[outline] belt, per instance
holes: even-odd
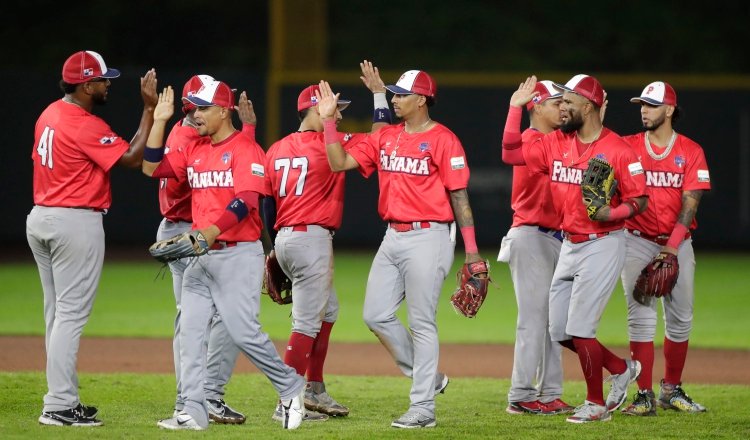
[[[107,212],[107,209],[97,208],[78,206],[52,206],[42,205],[38,205],[36,206],[55,208],[77,209],[82,210],[87,210],[96,212],[105,213]]]
[[[544,226],[537,226],[537,229],[541,232],[552,236],[558,240],[562,242],[563,238],[562,231],[550,228],[542,227]]]
[[[302,224],[303,225],[286,226],[279,228],[279,230],[287,228],[287,232],[291,227],[291,231],[296,232],[307,232],[308,230],[308,225]],[[317,225],[310,225],[313,226],[320,226],[320,227],[329,231],[333,233],[334,229],[329,228],[329,227]]]
[[[665,246],[669,240],[670,235],[665,234],[654,236],[642,233],[641,231],[628,229],[627,231],[631,234],[658,244],[662,246]],[[689,230],[685,235],[684,239],[687,239],[691,237],[691,233]]]
[[[596,233],[586,234],[571,234],[567,232],[563,232],[563,237],[572,243],[576,244],[598,239],[609,235],[609,232]]]
[[[393,229],[398,232],[406,232],[414,230],[426,229],[430,229],[430,222],[422,221],[424,222],[411,222],[407,223],[397,222],[389,222],[389,227]]]
[[[215,241],[213,245],[208,249],[213,250],[219,250],[223,249],[237,246],[238,243],[233,241],[230,242],[226,241]]]

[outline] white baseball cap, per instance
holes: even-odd
[[[644,88],[640,96],[631,98],[630,102],[637,103],[644,102],[649,104],[658,106],[661,105],[667,105],[676,106],[677,104],[676,93],[672,87],[672,86],[665,82],[659,81],[651,83]]]

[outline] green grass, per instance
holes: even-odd
[[[243,426],[212,425],[206,433],[174,433],[157,429],[156,420],[171,415],[174,380],[171,375],[85,374],[81,376],[80,391],[84,402],[97,405],[105,425],[99,428],[58,428],[38,425],[37,419],[41,410],[40,398],[46,387],[43,373],[0,373],[0,388],[3,398],[0,408],[0,432],[4,439],[29,438],[69,439],[82,438],[199,438],[289,438],[320,439],[343,438],[374,439],[431,438],[451,439],[478,438],[549,439],[563,440],[663,438],[668,439],[729,439],[750,438],[750,427],[744,410],[750,403],[750,387],[690,385],[689,393],[710,409],[708,413],[692,415],[659,410],[658,417],[638,418],[615,414],[611,422],[576,425],[564,422],[564,416],[511,416],[504,412],[506,401],[504,395],[509,385],[508,380],[454,378],[445,394],[437,397],[437,428],[406,432],[389,427],[390,422],[407,409],[410,380],[399,377],[328,376],[328,389],[337,399],[351,407],[351,416],[322,422],[303,424],[298,430],[285,432],[271,418],[277,396],[265,377],[258,374],[235,375],[227,388],[227,402],[249,418]],[[565,400],[578,405],[584,398],[584,383],[566,382]]]
[[[159,264],[152,261],[114,262],[107,260],[105,264],[99,292],[90,321],[85,328],[85,336],[116,336],[167,337],[171,336],[174,308],[170,275],[158,279]],[[720,254],[706,253],[697,255],[695,317],[690,343],[692,347],[749,349],[750,345],[750,321],[746,317],[750,304],[748,289],[750,282],[750,254]],[[507,264],[494,263],[491,268],[496,287],[490,287],[490,293],[477,318],[469,320],[456,314],[451,308],[448,300],[455,285],[455,278],[451,274],[445,282],[438,314],[441,343],[513,343],[516,317],[515,299]],[[0,268],[0,297],[5,305],[0,310],[0,334],[27,335],[43,335],[42,294],[35,264],[3,264]],[[375,250],[371,252],[336,252],[335,284],[340,298],[341,311],[332,337],[334,341],[361,342],[377,342],[362,321],[362,305],[368,272]],[[627,344],[626,324],[626,309],[621,288],[618,284],[601,322],[598,336],[605,344],[622,346]],[[262,300],[261,322],[273,340],[286,340],[290,329],[290,307],[278,306],[265,296]],[[463,261],[463,256],[457,253],[453,273]],[[663,335],[663,325],[659,323],[657,341],[659,345]],[[400,317],[406,317],[402,306]]]

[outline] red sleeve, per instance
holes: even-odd
[[[384,131],[382,129],[369,136],[365,136],[361,141],[354,144],[348,149],[348,153],[359,163],[359,171],[363,176],[367,178],[378,169],[379,163],[380,141],[381,136]]]
[[[698,144],[694,144],[690,157],[688,158],[684,176],[683,191],[698,190],[710,190],[711,188],[709,172],[703,149]]]
[[[266,191],[265,155],[259,145],[255,142],[239,143],[239,148],[235,148],[232,155],[232,165],[235,195],[245,191],[253,191],[263,195],[269,195],[270,193]]]
[[[522,151],[524,161],[530,174],[549,174],[549,161],[548,157],[549,149],[553,141],[551,135],[546,135],[528,143],[524,143],[523,148],[515,151]]]
[[[94,162],[105,171],[109,171],[129,148],[129,142],[120,137],[112,131],[110,127],[101,119],[97,117],[87,118],[87,123],[78,130],[77,137],[78,144],[83,152]]]
[[[154,171],[151,177],[154,178],[173,178],[177,176],[170,162],[170,157],[167,155],[165,155],[160,163]]]
[[[617,163],[615,167],[615,177],[618,182],[618,186],[617,191],[620,195],[621,201],[646,195],[646,182],[644,170],[634,150],[628,145],[627,148],[623,148],[620,155],[617,158]]]
[[[464,150],[458,138],[452,132],[448,132],[440,138],[440,146],[434,154],[439,175],[446,189],[452,191],[467,188],[470,175],[468,164]]]

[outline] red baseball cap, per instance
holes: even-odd
[[[233,109],[235,104],[234,91],[225,83],[212,78],[202,84],[200,88],[194,91],[189,90],[186,96],[182,98],[183,103],[187,104],[189,103],[198,106],[215,106]]]
[[[214,80],[214,78],[208,75],[195,75],[188,80],[185,84],[183,88],[182,95],[182,99],[186,98],[191,92],[194,93],[196,92],[207,83]],[[185,102],[183,100],[184,104],[182,110],[186,114],[193,110],[196,106],[189,102]]]
[[[108,79],[120,77],[120,71],[113,68],[107,68],[106,64],[103,59],[98,53],[91,51],[79,51],[70,56],[64,63],[62,71],[62,77],[63,81],[69,84],[79,84],[97,78],[106,78]]]
[[[318,85],[311,85],[306,88],[299,94],[298,98],[297,107],[297,111],[299,112],[317,105],[318,103],[315,92],[320,90]],[[352,102],[349,100],[338,99],[338,110],[343,111]]]
[[[535,96],[526,106],[528,110],[532,109],[535,104],[540,104],[549,99],[558,98],[562,96],[562,92],[556,88],[553,82],[548,80],[544,80],[536,83],[535,90],[539,95]]]
[[[564,85],[554,84],[555,88],[565,91],[573,92],[582,96],[598,106],[602,106],[604,101],[604,91],[599,81],[595,78],[591,76],[583,74],[577,74]]]
[[[418,94],[430,97],[435,98],[436,94],[436,83],[426,72],[418,70],[410,70],[401,75],[401,76],[395,85],[386,85],[385,88],[395,94]]]
[[[639,97],[633,97],[630,101],[634,103],[645,102],[649,104],[658,106],[663,105],[677,106],[676,92],[667,82],[657,81],[646,86]]]

